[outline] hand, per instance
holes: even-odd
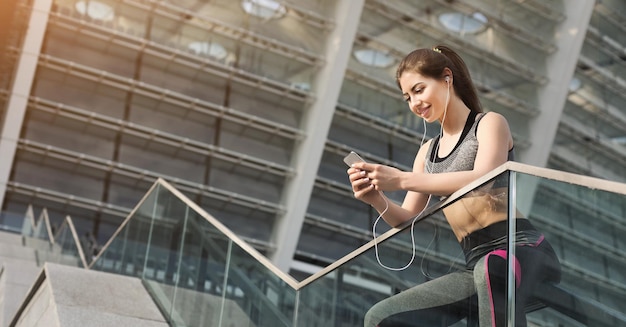
[[[367,184],[372,185],[374,189],[380,191],[395,191],[401,189],[401,178],[404,173],[398,169],[388,166],[378,164],[362,163],[355,163],[352,168],[365,172],[364,177],[368,178]]]
[[[371,205],[378,199],[382,198],[379,192],[375,192],[374,186],[368,176],[367,177],[368,172],[364,170],[352,167],[347,170],[354,195],[355,198],[360,200]]]

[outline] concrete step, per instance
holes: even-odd
[[[26,301],[21,305],[12,323],[17,327],[80,327],[87,326],[110,327],[128,326],[145,327],[169,327],[156,305],[143,285],[140,279],[136,278],[56,264],[46,263],[38,276],[36,281],[26,297]]]
[[[32,247],[23,245],[30,242],[25,242],[21,235],[12,232],[0,231],[0,327],[8,326],[23,301],[36,280],[42,269],[41,265],[46,261],[62,262],[68,264],[78,265],[80,261],[76,258],[61,254],[60,249],[56,249],[43,240],[31,240],[30,244],[43,250],[38,250]]]
[[[0,230],[0,243],[3,244],[8,244],[21,245],[23,244],[22,235],[20,234],[7,231]]]
[[[27,260],[21,258],[9,257],[0,257],[0,322],[1,326],[7,326],[17,310],[26,297],[26,295],[36,279],[41,269],[36,263],[35,259]],[[34,253],[33,249],[22,248],[23,251],[29,250]],[[11,252],[16,254],[16,251]]]

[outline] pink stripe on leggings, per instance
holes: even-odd
[[[488,267],[490,256],[495,255],[507,260],[507,250],[500,250],[496,250],[491,252],[486,255],[485,264],[485,270],[487,282],[488,291],[490,298],[491,309],[492,321],[492,326],[496,326],[495,312],[495,308],[491,286],[491,282],[489,276],[489,265]],[[516,283],[516,289],[518,288],[521,281],[521,268],[519,262],[515,256],[514,259],[515,260],[514,267],[514,275]]]

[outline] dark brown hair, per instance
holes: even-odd
[[[407,71],[415,72],[425,77],[437,79],[444,79],[444,70],[447,66],[452,72],[453,82],[453,86],[456,93],[470,110],[477,112],[483,112],[482,107],[478,98],[476,90],[466,65],[462,58],[454,51],[450,48],[444,45],[438,45],[431,49],[425,48],[415,50],[408,54],[400,63],[396,72],[396,82],[400,88],[399,80],[402,74]]]

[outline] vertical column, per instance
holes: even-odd
[[[286,209],[284,215],[278,216],[274,226],[271,240],[276,246],[276,251],[270,254],[270,258],[277,267],[284,272],[288,272],[296,249],[300,232],[303,224],[327,137],[352,48],[365,0],[337,1],[334,20],[335,27],[326,40],[324,57],[325,63],[316,78],[312,89],[315,94],[315,100],[307,109],[301,125],[306,136],[304,140],[295,146],[292,164],[296,171],[296,176],[286,182],[286,186],[283,190],[282,202]]]
[[[539,103],[540,113],[529,125],[529,139],[532,145],[528,150],[520,153],[521,161],[534,166],[545,167],[548,161],[567,98],[569,85],[575,71],[579,56],[593,10],[595,0],[578,0],[564,4],[565,20],[556,32],[555,38],[558,51],[547,60],[547,76],[550,82],[539,91]],[[526,190],[518,195],[519,210],[524,214],[528,212],[536,189],[535,179],[519,179],[518,188]]]
[[[15,157],[16,150],[25,115],[38,60],[44,37],[52,2],[52,0],[34,0],[33,5],[33,10],[30,16],[28,27],[25,36],[23,47],[18,60],[15,76],[9,96],[5,119],[1,130],[0,139],[0,184],[0,204],[4,203],[4,199],[11,171]]]
[[[594,0],[579,0],[564,3],[564,13],[566,18],[556,32],[555,38],[558,49],[556,53],[549,57],[547,63],[547,76],[550,82],[539,91],[539,102],[540,114],[531,123],[529,127],[529,139],[532,145],[529,149],[521,154],[522,161],[528,164],[542,167],[546,165],[549,157],[559,123],[567,97],[569,85],[575,71],[579,56],[593,10]]]

